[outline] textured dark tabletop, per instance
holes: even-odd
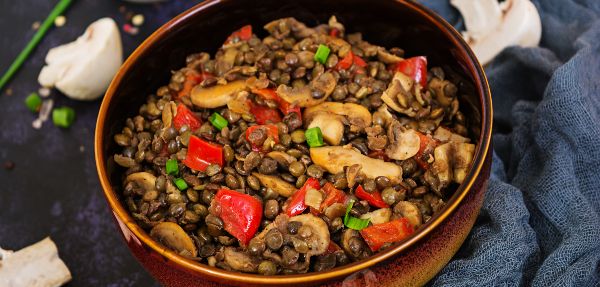
[[[33,129],[31,123],[37,116],[27,110],[23,102],[26,96],[39,88],[37,77],[49,48],[72,41],[83,32],[87,25],[102,17],[112,17],[121,27],[126,21],[124,10],[145,15],[145,22],[136,36],[121,32],[125,56],[129,55],[144,38],[169,19],[193,5],[199,1],[172,0],[160,4],[136,5],[117,0],[73,0],[73,4],[65,14],[67,21],[64,27],[51,29],[10,83],[0,93],[0,205],[0,247],[7,249],[20,249],[49,236],[57,243],[60,256],[72,272],[73,280],[67,286],[149,286],[158,285],[131,255],[116,228],[100,188],[93,156],[94,129],[100,101],[86,102],[72,101],[54,90],[51,96],[55,102],[55,106],[67,105],[75,109],[77,117],[72,127],[65,129],[56,128],[49,120],[38,130]],[[2,0],[0,4],[0,73],[3,73],[34,33],[32,23],[43,20],[58,0],[26,0],[12,1]],[[16,164],[12,170],[5,169],[4,164],[10,161]]]

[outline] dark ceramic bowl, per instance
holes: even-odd
[[[113,80],[102,103],[96,127],[95,155],[99,177],[106,197],[118,225],[132,252],[151,274],[163,284],[173,286],[222,286],[226,285],[281,286],[293,285],[300,286],[323,284],[341,286],[343,282],[365,283],[370,282],[382,286],[422,285],[432,278],[450,259],[462,244],[473,225],[482,203],[490,171],[492,110],[490,92],[484,72],[473,53],[452,26],[428,9],[412,1],[372,0],[368,1],[350,0],[339,1],[307,0],[285,1],[214,0],[203,2],[170,21],[149,37],[127,60]],[[225,38],[234,30],[246,24],[252,24],[259,36],[266,35],[259,27],[272,20],[292,16],[311,25],[325,22],[333,14],[352,32],[362,32],[365,39],[377,45],[402,47],[408,55],[426,55],[431,66],[442,66],[460,78],[461,104],[470,122],[470,136],[478,141],[472,166],[465,181],[456,191],[443,209],[409,238],[367,259],[327,271],[301,275],[261,276],[228,271],[211,267],[182,257],[158,244],[136,223],[119,200],[120,174],[110,156],[118,149],[112,138],[121,128],[126,117],[134,116],[147,95],[169,81],[171,71],[185,65],[186,55],[201,51],[215,52]]]

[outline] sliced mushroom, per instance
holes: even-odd
[[[429,82],[428,87],[433,93],[437,100],[440,105],[444,107],[448,107],[452,102],[455,98],[458,90],[456,86],[451,82],[447,80],[442,80],[436,77]]]
[[[254,257],[244,252],[237,251],[232,247],[226,247],[223,253],[225,263],[234,270],[244,272],[251,273],[255,273],[258,271],[258,267],[260,263],[260,259],[258,257]]]
[[[134,182],[138,187],[142,188],[147,191],[154,190],[155,188],[156,177],[153,175],[147,172],[136,172],[138,173],[133,173],[127,176],[125,182]]]
[[[189,257],[196,257],[197,253],[196,247],[192,239],[178,224],[171,222],[162,222],[154,226],[150,232],[150,236],[159,242],[163,245],[175,251],[181,255]]]
[[[442,188],[448,185],[452,180],[453,176],[452,174],[453,172],[451,164],[451,155],[453,148],[451,143],[448,143],[437,146],[434,150],[434,162],[431,167],[432,174],[435,174]]]
[[[248,97],[248,92],[243,90],[238,92],[237,92],[233,98],[229,101],[227,102],[227,106],[230,111],[241,115],[246,114],[250,114],[250,107]]]
[[[287,102],[302,107],[307,107],[314,106],[325,101],[331,94],[334,90],[337,83],[336,79],[331,72],[325,72],[313,80],[306,86],[294,88],[284,85],[280,85],[276,91],[279,96]],[[317,99],[312,96],[314,91],[317,91],[322,94],[321,98]]]
[[[69,97],[78,100],[92,100],[102,96],[122,63],[122,44],[118,26],[113,19],[107,17],[95,21],[86,28],[85,33],[72,42],[50,49],[45,59],[47,64],[42,69],[38,77],[38,82],[45,87],[55,87]]]
[[[414,117],[417,114],[415,110],[412,106],[412,99],[413,97],[411,93],[415,84],[414,80],[400,72],[396,72],[391,82],[388,87],[383,93],[381,97],[382,101],[395,111],[405,114],[410,117]]]
[[[287,182],[276,176],[266,175],[254,172],[253,174],[261,183],[264,186],[272,189],[280,195],[286,197],[288,197],[295,193],[297,189],[292,185]]]
[[[312,188],[308,188],[305,195],[305,205],[314,208],[318,210],[323,200],[323,194],[318,190]]]
[[[172,119],[176,116],[177,110],[177,106],[174,101],[169,101],[163,108],[162,115],[163,127],[170,127],[172,123]]]
[[[478,1],[464,0],[452,0],[451,4],[459,10],[463,17],[467,31],[463,32],[463,36],[475,53],[482,64],[486,64],[505,48],[509,46],[518,45],[528,47],[537,46],[540,41],[542,32],[540,16],[534,4],[529,0],[508,0],[501,2],[494,0],[482,0]]]
[[[218,85],[207,88],[205,88],[200,85],[198,85],[192,89],[191,96],[192,103],[197,106],[201,108],[215,108],[220,107],[225,105],[234,98],[236,92],[240,91],[246,88],[245,81],[243,80],[235,80],[237,81],[230,82],[224,85]]]
[[[390,208],[381,208],[370,212],[366,213],[360,216],[361,219],[370,219],[370,222],[375,225],[376,224],[385,223],[389,221],[392,214],[392,212]]]
[[[340,203],[335,203],[325,209],[323,213],[327,217],[332,220],[338,217],[344,216],[345,214],[346,207],[344,204]]]
[[[384,48],[383,47],[379,47],[377,51],[378,60],[386,64],[395,64],[404,60],[404,59],[398,56],[394,55],[390,53]]]
[[[355,185],[356,181],[356,178],[359,174],[362,168],[362,165],[360,164],[353,164],[346,169],[346,177],[349,189],[350,188],[351,188]]]
[[[266,156],[271,158],[278,162],[281,165],[287,167],[297,159],[287,153],[280,151],[272,151],[268,153],[267,152]]]
[[[343,121],[343,117],[334,114],[328,113],[319,113],[313,117],[309,124],[307,128],[319,127],[323,136],[324,140],[331,145],[339,145],[343,136],[344,128]]]
[[[346,124],[357,127],[358,132],[371,125],[372,118],[371,114],[367,108],[359,104],[334,102],[325,102],[312,107],[306,108],[303,114],[306,122],[311,122],[313,118],[320,114],[327,113],[343,116]]]
[[[390,142],[386,148],[385,152],[388,157],[392,159],[399,160],[405,160],[412,157],[417,154],[420,148],[420,138],[416,131],[412,129],[404,129],[398,121],[394,121],[388,128],[388,138]]]
[[[355,164],[359,164],[362,166],[361,173],[368,178],[372,178],[374,179],[379,176],[385,176],[389,178],[392,183],[396,184],[400,182],[402,178],[402,169],[394,163],[384,161],[379,159],[375,159],[364,155],[348,146],[330,146],[326,147],[310,148],[310,155],[313,162],[317,165],[322,167],[332,174],[336,174],[344,171],[344,166],[351,166]]]
[[[384,102],[377,110],[373,115],[373,125],[377,125],[382,123],[378,122],[375,122],[379,120],[378,118],[382,119],[383,121],[383,126],[386,127],[390,125],[395,119],[391,112],[389,111],[388,107]]]
[[[463,182],[474,156],[475,145],[467,143],[455,143],[454,146],[453,163],[453,167],[454,181],[459,184]]]
[[[279,39],[282,39],[291,33],[298,39],[305,38],[315,34],[315,30],[306,26],[305,24],[299,21],[292,17],[283,18],[267,23],[264,27],[270,34]]]
[[[466,143],[470,142],[470,139],[457,134],[452,132],[449,130],[445,128],[440,126],[435,131],[433,137],[438,140],[445,143],[447,142],[460,143]]]
[[[355,259],[363,259],[371,255],[372,253],[370,249],[363,239],[359,232],[353,229],[348,229],[343,230],[341,241],[341,246],[346,253],[350,256]]]
[[[313,255],[319,255],[325,252],[329,246],[330,240],[330,235],[327,223],[320,218],[311,214],[302,214],[290,218],[289,220],[290,222],[294,221],[302,223],[302,226],[306,226],[310,228],[312,233],[308,239],[306,240],[309,244],[310,250],[307,254],[307,258]]]
[[[394,207],[394,213],[402,217],[407,219],[413,227],[418,228],[422,223],[422,215],[417,205],[408,201],[399,201]]]

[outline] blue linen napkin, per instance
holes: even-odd
[[[465,243],[454,258],[429,285],[438,286],[600,286],[600,33],[600,0],[539,0],[534,2],[541,16],[543,29],[540,47],[532,48],[511,47],[502,52],[486,69],[492,92],[494,111],[494,154],[491,179],[482,210],[474,228]],[[448,1],[424,0],[419,1],[437,12],[461,30],[463,25],[459,12],[449,5]]]

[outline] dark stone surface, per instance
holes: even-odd
[[[20,249],[49,236],[56,242],[60,255],[72,272],[73,280],[68,286],[149,286],[158,285],[133,258],[117,230],[99,186],[93,155],[94,128],[100,101],[86,102],[72,101],[54,90],[51,95],[56,106],[68,105],[76,110],[77,119],[70,129],[59,129],[48,120],[40,130],[33,129],[31,123],[37,116],[27,110],[23,102],[27,94],[38,90],[37,76],[44,62],[44,58],[49,48],[71,41],[83,32],[87,25],[101,17],[112,17],[121,26],[125,21],[125,15],[118,10],[122,5],[130,12],[144,14],[146,20],[138,35],[132,36],[121,32],[125,56],[129,55],[144,38],[166,21],[199,1],[172,0],[159,4],[137,5],[115,0],[75,0],[66,14],[67,24],[60,28],[52,28],[10,83],[0,93],[0,209],[0,246],[5,249]],[[17,1],[0,1],[0,73],[3,73],[34,33],[31,27],[35,21],[43,21],[57,1],[37,0],[21,0]],[[15,163],[13,170],[4,169],[4,164],[9,161]],[[12,95],[8,95],[7,90],[12,90]]]

